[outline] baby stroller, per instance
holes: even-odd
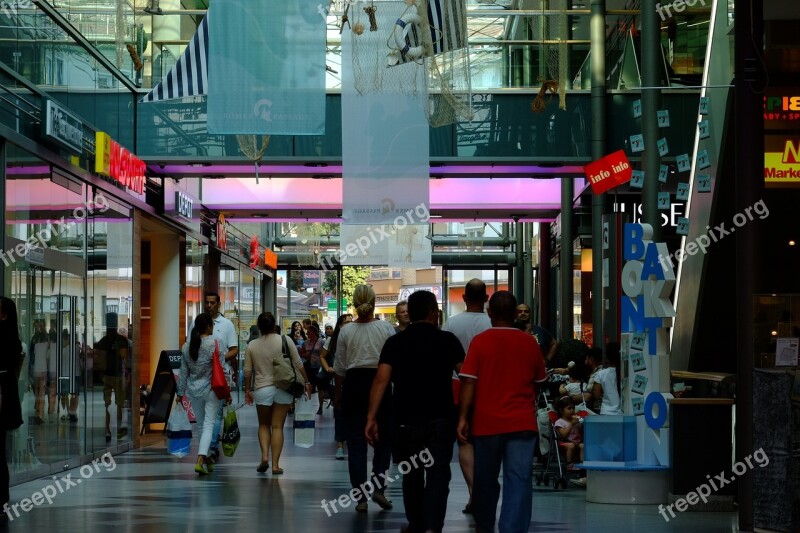
[[[561,488],[567,488],[568,482],[565,456],[566,452],[564,444],[559,438],[554,425],[559,417],[554,409],[553,404],[547,394],[543,391],[540,401],[540,407],[537,412],[537,418],[539,429],[539,443],[542,462],[540,469],[535,468],[533,475],[537,486],[552,484],[554,490]],[[577,416],[585,416],[589,413],[581,411]]]

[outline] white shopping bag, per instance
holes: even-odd
[[[294,416],[294,437],[295,445],[306,448],[312,447],[314,443],[315,421],[315,412],[314,405],[311,399],[304,395],[297,399]]]

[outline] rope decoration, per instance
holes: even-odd
[[[531,108],[532,112],[539,113],[545,111],[547,103],[551,100],[553,95],[558,93],[559,83],[555,80],[546,80],[543,84],[538,94],[531,104]],[[548,92],[550,93],[550,97],[546,102],[545,98]]]

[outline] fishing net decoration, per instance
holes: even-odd
[[[256,184],[259,184],[259,163],[269,144],[270,140],[270,135],[257,136],[255,135],[236,135],[236,139],[240,150],[249,160],[253,161],[255,172]]]
[[[296,249],[298,266],[319,266],[319,256],[321,249],[321,237],[322,233],[321,224],[311,223],[301,223],[296,226],[297,242]]]
[[[463,120],[471,120],[471,90],[466,29],[466,9],[464,0],[421,0],[361,1],[355,0],[345,4],[341,30],[350,33],[353,53],[353,66],[357,92],[361,95],[387,90],[414,95],[418,92],[420,70],[408,67],[409,63],[424,64],[426,69],[429,104],[426,112],[431,125],[440,126]]]
[[[559,96],[559,108],[566,111],[566,90],[568,82],[568,23],[566,7],[567,0],[543,0],[541,20],[542,27],[541,34],[544,62],[542,66],[542,89],[531,107],[536,112],[543,111],[545,107],[544,96],[547,92],[557,92]],[[560,12],[552,14],[546,14],[548,10]]]

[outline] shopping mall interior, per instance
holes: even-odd
[[[316,503],[348,491],[347,462],[336,461],[332,409],[319,405],[313,447],[297,446],[291,416],[286,425],[286,476],[257,475],[256,411],[247,405],[238,410],[242,439],[237,455],[223,459],[214,475],[199,479],[191,470],[192,460],[168,454],[164,427],[173,406],[175,360],[210,291],[238,336],[233,403],[244,402],[242,364],[260,312],[273,312],[283,333],[307,317],[326,327],[352,309],[354,286],[368,283],[376,293],[375,316],[395,324],[397,306],[422,289],[436,295],[442,322],[465,311],[464,288],[474,277],[486,283],[488,295],[508,290],[561,345],[622,346],[621,416],[587,418],[584,488],[575,485],[541,445],[537,453],[531,531],[800,531],[800,245],[800,224],[790,222],[800,185],[800,4],[781,0],[300,0],[282,5],[226,0],[9,0],[0,2],[0,195],[5,231],[0,239],[0,292],[16,304],[25,357],[17,380],[24,425],[5,434],[13,504],[70,474],[82,484],[7,520],[8,527],[173,531],[278,524],[285,530],[390,531],[406,526],[400,483],[387,489],[396,506],[390,511],[328,513]],[[475,524],[461,509],[470,498],[454,451],[445,531],[472,531]],[[127,345],[113,400],[106,384],[110,364],[100,348],[112,337]],[[698,501],[698,489],[722,471],[731,481]],[[659,511],[670,504],[681,512],[672,516]]]

